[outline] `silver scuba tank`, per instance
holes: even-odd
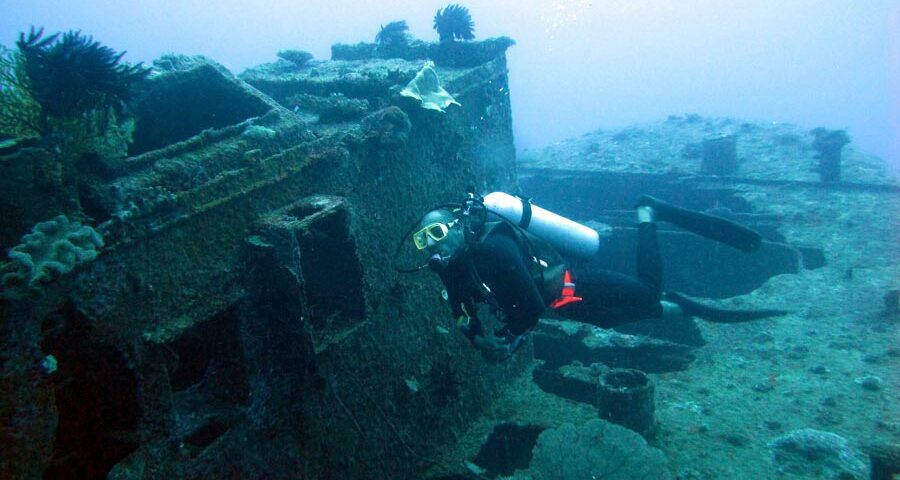
[[[587,259],[593,257],[599,249],[600,245],[599,233],[588,227],[532,204],[519,198],[503,192],[493,192],[483,196],[483,203],[491,214],[498,215],[547,242],[563,255]]]

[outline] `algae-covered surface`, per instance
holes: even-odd
[[[816,151],[813,147],[811,129],[787,123],[775,122],[752,122],[729,118],[710,118],[689,114],[684,116],[674,115],[662,121],[630,126],[621,129],[597,130],[574,138],[561,141],[542,149],[523,152],[519,158],[521,166],[567,170],[665,174],[674,176],[695,175],[700,173],[702,142],[732,135],[736,140],[737,170],[734,175],[745,179],[768,180],[818,181]],[[896,178],[891,179],[888,167],[882,159],[857,150],[852,143],[843,149],[842,181],[849,182],[876,183],[896,183]]]

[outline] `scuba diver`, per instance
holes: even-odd
[[[663,291],[661,258],[655,222],[664,221],[747,252],[754,252],[763,241],[757,232],[722,218],[677,207],[650,196],[641,196],[636,205],[638,226],[637,277],[591,267],[587,261],[601,250],[599,234],[594,230],[531,204],[529,200],[495,191],[483,198],[471,193],[461,204],[445,204],[429,211],[404,235],[395,253],[395,259],[410,236],[415,247],[429,256],[428,263],[402,272],[418,271],[428,267],[440,276],[458,328],[489,361],[505,360],[520,347],[524,337],[545,313],[606,328],[645,319],[692,315],[714,322],[734,323],[786,314],[779,310],[723,310],[697,303],[676,293]],[[487,304],[504,325],[499,330],[489,331],[478,317],[476,306]]]

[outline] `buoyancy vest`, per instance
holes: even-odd
[[[476,243],[483,243],[491,236],[497,234],[508,234],[516,243],[522,252],[531,277],[540,292],[545,304],[549,306],[559,298],[565,286],[564,280],[567,272],[567,266],[565,261],[559,253],[546,241],[522,229],[517,228],[504,221],[486,222],[477,238]],[[477,278],[477,266],[472,265],[475,270],[475,277]]]

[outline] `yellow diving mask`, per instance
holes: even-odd
[[[413,240],[418,250],[423,250],[429,245],[427,240],[429,237],[436,242],[439,242],[445,239],[450,229],[456,222],[456,220],[447,223],[437,222],[427,225],[412,235]]]

